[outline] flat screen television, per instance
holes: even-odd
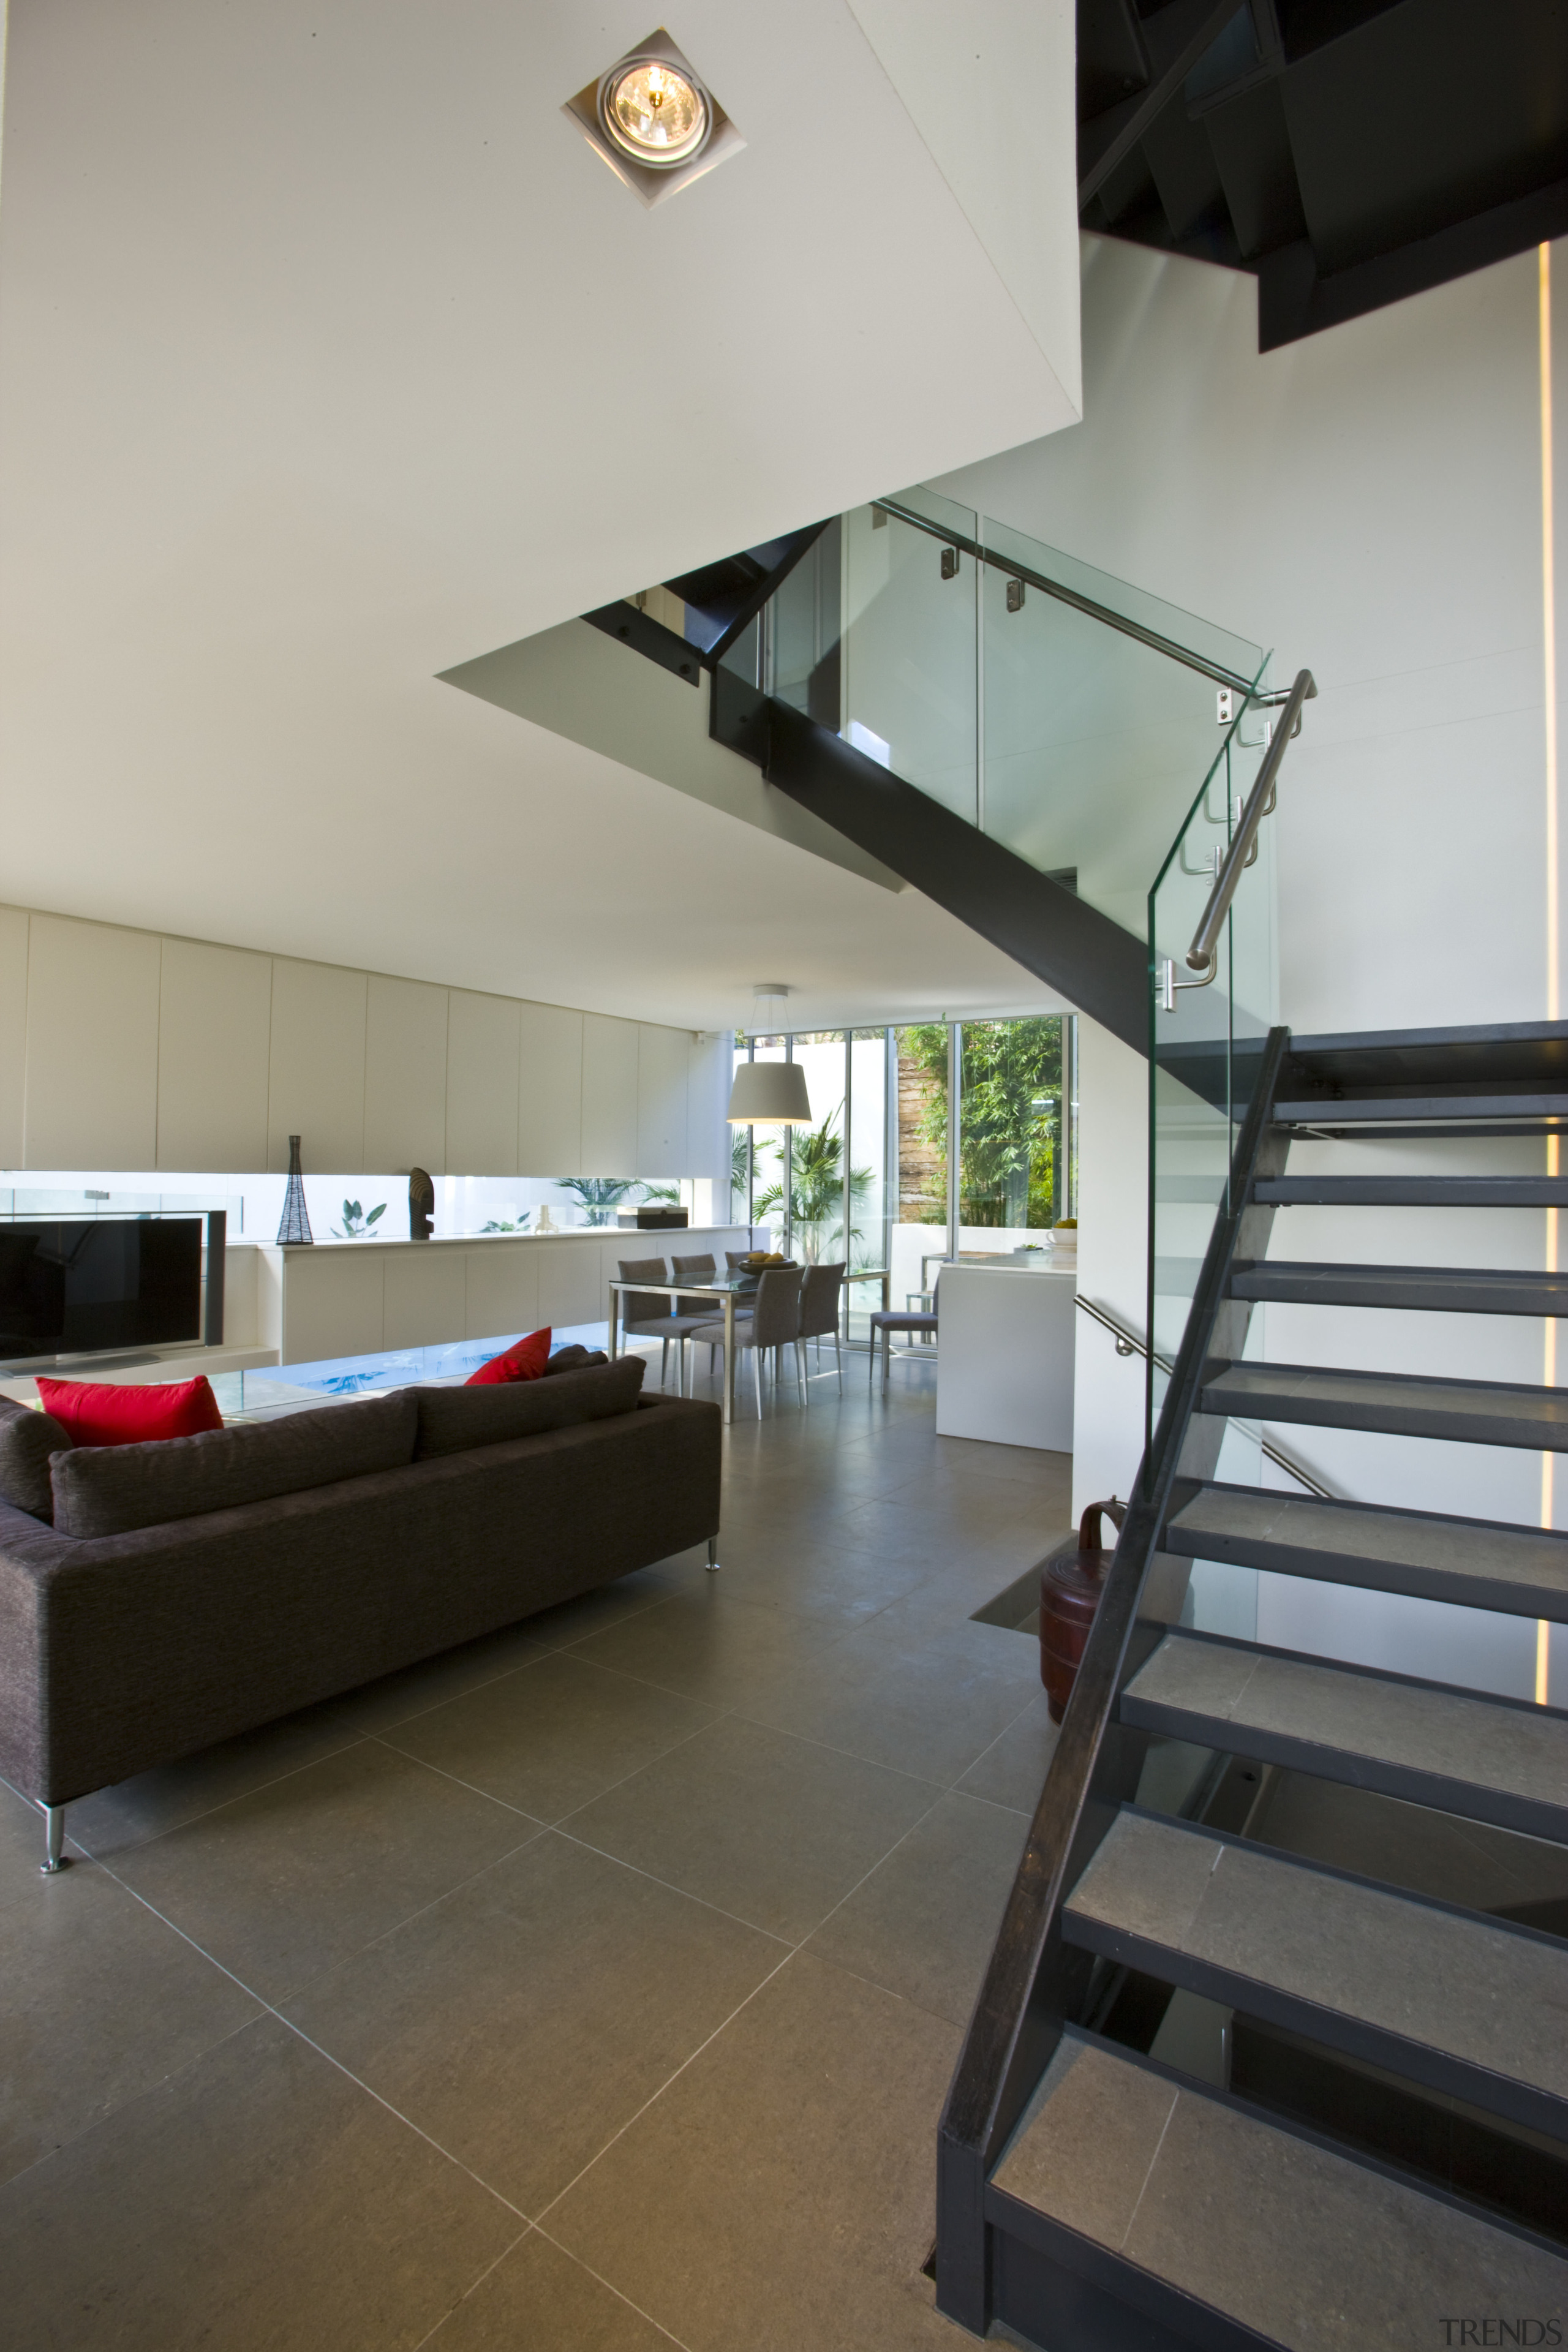
[[[194,1215],[153,1218],[58,1220],[0,1223],[0,1359],[58,1356],[200,1340],[202,1334],[202,1261],[204,1218]]]

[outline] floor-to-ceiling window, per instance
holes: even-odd
[[[889,1269],[892,1303],[900,1308],[931,1294],[936,1267],[950,1252],[998,1253],[1029,1245],[1062,1219],[1076,1214],[1075,1034],[1070,1016],[1034,1015],[989,1021],[737,1038],[736,1059],[789,1057],[805,1068],[812,1116],[809,1125],[734,1130],[732,1198],[736,1220],[766,1228],[771,1243],[801,1261]],[[847,1297],[850,1336],[863,1339],[877,1286],[855,1284]],[[959,1116],[950,1117],[955,1082]]]

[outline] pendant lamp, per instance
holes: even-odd
[[[753,1060],[739,1065],[735,1070],[727,1116],[729,1123],[742,1126],[810,1124],[812,1117],[804,1067],[795,1062]],[[777,1034],[784,1029],[783,1014],[789,990],[781,983],[759,983],[754,990],[755,1010],[753,1034]]]

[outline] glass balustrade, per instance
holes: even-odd
[[[926,488],[915,488],[833,520],[725,658],[724,667],[826,727],[1141,936],[1151,883],[1221,741],[1216,694],[1244,697],[1259,680],[1266,658],[1258,646]]]
[[[1179,1348],[1217,1214],[1226,1203],[1233,1154],[1256,1085],[1267,1033],[1278,1018],[1274,824],[1266,818],[1243,872],[1206,975],[1186,961],[1268,745],[1274,721],[1268,705],[1243,704],[1147,898],[1151,960],[1149,1367],[1146,1421],[1151,1433],[1165,1392],[1167,1367]],[[1187,1607],[1187,1620],[1206,1630],[1250,1639],[1256,1628],[1257,1571],[1214,1561],[1194,1564]],[[1226,1427],[1215,1475],[1239,1484],[1264,1484],[1260,1430],[1233,1420]],[[1246,1353],[1263,1356],[1266,1308],[1252,1313]]]
[[[1272,720],[1265,650],[1229,631],[921,487],[835,519],[725,658],[724,667],[826,727],[1148,942],[1151,979],[1150,1425],[1183,1333],[1277,999],[1273,823],[1264,821],[1206,979],[1185,961],[1268,745]],[[1252,1582],[1231,1591],[1220,1571],[1194,1580],[1207,1622],[1245,1632]],[[1258,1435],[1232,1426],[1220,1474],[1256,1481]],[[944,1216],[945,1168],[931,1171],[927,1215],[934,1226]],[[1034,1187],[1034,1174],[1009,1171],[1008,1183]],[[1261,1348],[1262,1314],[1255,1315],[1250,1349]]]

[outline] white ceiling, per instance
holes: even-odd
[[[780,530],[1054,430],[1077,414],[1070,1],[979,0],[970,11],[824,0],[683,0],[670,28],[747,139],[745,151],[652,213],[633,199],[560,110],[562,101],[648,31],[646,0],[500,6],[494,0],[271,0],[264,9],[195,0],[11,0],[0,228],[0,715],[6,788],[0,898],[448,982],[717,1027],[742,1016],[754,977],[790,977],[826,1018],[1044,1002],[1037,984],[913,892],[896,894],[438,682],[437,672]],[[701,877],[701,927],[675,921]],[[944,144],[942,76],[957,93]]]

